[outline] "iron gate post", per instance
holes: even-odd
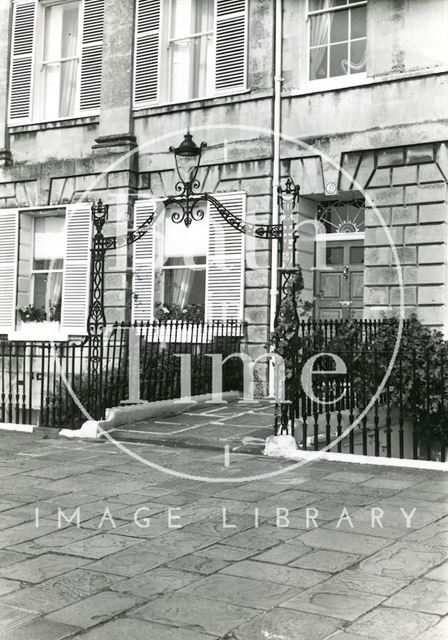
[[[296,359],[298,348],[297,342],[299,326],[299,318],[297,306],[296,276],[300,273],[300,268],[297,264],[296,257],[296,245],[298,237],[297,226],[293,217],[300,194],[300,187],[295,185],[289,177],[283,189],[280,185],[277,190],[279,207],[283,215],[282,226],[282,234],[278,242],[279,262],[280,266],[278,270],[278,294],[277,306],[274,323],[274,335],[285,343],[281,348],[285,366],[284,401],[275,404],[274,425],[274,435],[294,435],[295,401],[295,392],[297,384]],[[288,327],[283,331],[282,323],[287,321]]]
[[[102,373],[103,365],[104,346],[103,342],[106,323],[104,307],[104,285],[106,242],[103,233],[103,228],[107,220],[109,207],[100,200],[92,205],[92,212],[94,233],[92,245],[91,270],[90,301],[87,326],[88,330],[88,383],[89,387],[88,398],[88,409],[90,414],[97,419],[103,418],[103,377]]]

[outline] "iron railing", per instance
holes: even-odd
[[[396,321],[386,319],[377,320],[364,320],[360,319],[342,320],[303,320],[298,322],[298,336],[304,343],[305,348],[315,349],[313,350],[322,349],[329,345],[334,346],[334,343],[338,338],[342,340],[345,347],[352,349],[365,348],[370,346],[376,339],[380,330],[384,330],[384,327],[389,324],[394,328],[396,327]],[[408,330],[409,324],[409,320],[403,320],[403,330],[404,334]]]
[[[448,443],[448,354],[446,348],[399,350],[389,376],[382,386],[393,353],[379,349],[377,338],[384,321],[304,321],[299,324],[299,347],[294,357],[292,395],[289,400],[291,428],[300,446],[308,450],[319,450],[325,447],[337,452],[389,457],[445,460]],[[233,353],[241,353],[245,326],[238,322],[190,322],[178,320],[135,324],[115,324],[102,342],[99,397],[91,392],[90,339],[82,343],[18,342],[0,341],[0,423],[32,424],[53,428],[78,428],[87,419],[82,407],[96,419],[103,417],[106,409],[129,399],[130,328],[135,336],[139,347],[140,399],[149,401],[181,398],[181,356],[191,356],[191,395],[212,392],[212,355],[220,354],[223,360]],[[223,390],[242,390],[242,364],[239,358],[231,358],[223,366]],[[301,376],[305,362],[314,355],[320,355],[314,367],[312,397],[303,389]],[[324,353],[338,355],[347,367],[344,375],[330,374],[335,362]],[[356,422],[355,428],[344,434]]]
[[[245,325],[236,321],[194,322],[174,320],[162,322],[150,322],[135,324],[115,324],[102,341],[99,397],[92,394],[90,382],[91,374],[91,346],[89,338],[81,343],[60,342],[0,341],[0,423],[12,423],[54,428],[79,428],[87,418],[86,412],[96,419],[104,417],[106,408],[116,406],[129,398],[129,338],[131,329],[139,344],[140,359],[139,374],[140,384],[139,395],[141,400],[151,401],[178,398],[181,393],[181,355],[191,355],[191,396],[212,392],[212,354],[221,354],[223,359],[240,350]],[[230,359],[223,367],[223,391],[242,389],[241,366],[237,359]]]
[[[445,462],[448,448],[448,350],[433,348],[423,350],[399,350],[396,355],[391,351],[380,351],[373,346],[369,348],[330,351],[345,363],[346,369],[344,374],[332,374],[335,365],[328,356],[321,356],[322,351],[302,353],[295,365],[296,376],[300,377],[306,360],[313,355],[320,355],[320,367],[314,367],[311,394],[295,381],[291,409],[292,429],[300,446],[305,450],[321,450],[325,448],[330,451],[380,457],[435,460]]]

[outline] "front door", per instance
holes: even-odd
[[[315,283],[316,317],[323,320],[352,318],[361,320],[363,315],[364,263],[364,245],[363,240],[343,240],[341,241],[330,241],[326,243],[326,267],[322,270],[316,270]]]

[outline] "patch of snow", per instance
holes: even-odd
[[[279,435],[275,436],[269,436],[266,440],[263,454],[270,457],[279,458],[285,457],[289,459],[291,455],[294,456],[297,452],[298,447],[294,437],[290,435]]]

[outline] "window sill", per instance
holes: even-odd
[[[357,78],[353,77],[353,81],[349,82],[345,81],[341,82],[329,81],[307,81],[300,90],[284,90],[282,94],[284,98],[310,95],[320,93],[325,93],[360,88],[368,86],[390,83],[446,74],[448,71],[448,65],[444,65],[436,68],[405,72],[401,73],[392,73],[375,76],[366,76],[362,74]]]
[[[305,95],[324,92],[342,90],[355,87],[367,85],[371,83],[373,79],[364,74],[356,74],[352,76],[344,76],[322,80],[306,81],[303,85],[303,87],[294,93],[299,95],[303,94]]]
[[[200,99],[188,100],[183,102],[163,103],[138,107],[134,107],[133,114],[135,118],[142,118],[151,115],[156,115],[175,112],[208,108],[252,100],[260,99],[272,96],[272,91],[253,91],[249,88],[241,91],[228,94],[222,94]]]
[[[34,341],[59,342],[68,340],[68,335],[61,330],[60,322],[52,322],[32,322],[24,323],[15,331],[8,334],[8,339],[16,341]]]
[[[74,127],[95,125],[99,123],[99,115],[93,115],[91,116],[85,116],[51,121],[47,121],[17,125],[9,125],[8,128],[10,134],[23,133],[28,132],[49,130]]]

